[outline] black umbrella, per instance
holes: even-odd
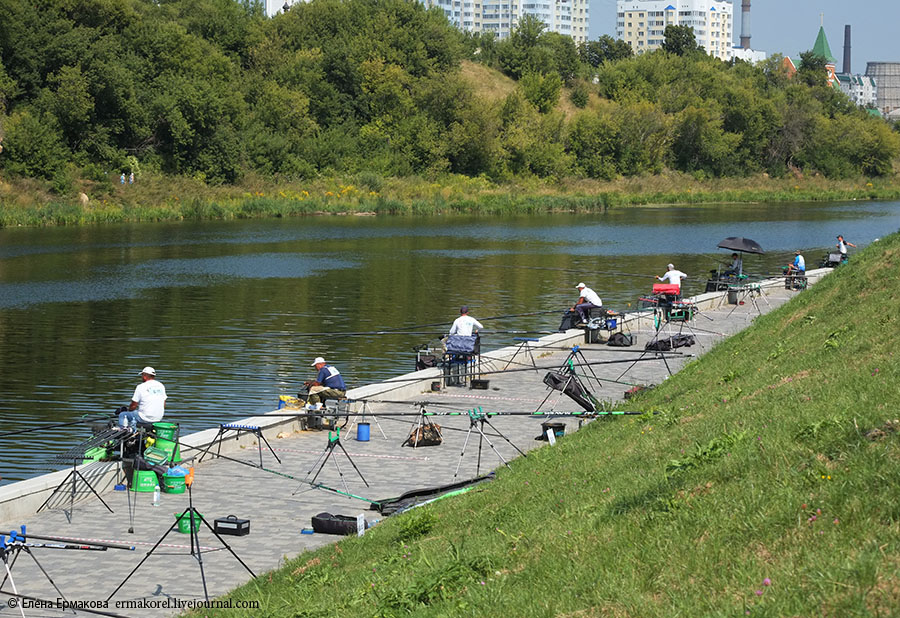
[[[717,247],[743,253],[763,254],[764,252],[760,245],[755,241],[742,237],[728,237],[719,242]],[[737,274],[742,276],[742,260]]]
[[[735,251],[758,254],[762,254],[765,252],[757,242],[747,238],[741,237],[728,237],[719,242],[716,247]]]

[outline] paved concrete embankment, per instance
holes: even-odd
[[[559,366],[574,345],[583,342],[581,330],[544,337],[533,344],[536,364],[544,369],[489,374],[490,389],[478,391],[452,387],[435,394],[427,391],[440,372],[427,370],[350,391],[351,398],[369,401],[371,428],[371,440],[358,443],[354,426],[341,440],[368,483],[368,487],[338,450],[335,454],[344,478],[330,461],[317,480],[340,490],[345,481],[351,493],[374,500],[396,496],[406,491],[443,484],[475,475],[478,440],[470,441],[465,457],[459,458],[469,425],[467,418],[443,416],[434,419],[444,427],[444,444],[434,447],[400,448],[416,417],[385,416],[418,412],[422,401],[431,412],[458,412],[481,405],[485,412],[533,412],[548,392],[542,381],[547,368]],[[275,415],[245,419],[240,424],[266,426],[266,435],[282,463],[264,449],[265,467],[298,480],[223,459],[206,459],[196,467],[193,505],[210,520],[232,514],[252,520],[249,537],[224,537],[242,559],[257,575],[279,566],[283,559],[334,541],[340,537],[300,534],[315,514],[324,511],[352,516],[364,511],[369,520],[379,518],[364,501],[347,498],[301,483],[327,444],[328,432],[302,431],[296,418]],[[33,551],[68,599],[93,602],[107,598],[174,521],[173,514],[187,508],[188,495],[163,494],[161,507],[151,507],[151,494],[131,494],[137,503],[133,535],[127,532],[130,525],[126,493],[112,491],[114,465],[96,464],[82,468],[114,510],[113,515],[82,487],[73,513],[67,515],[68,493],[54,497],[51,511],[33,513],[65,475],[65,471],[0,488],[0,530],[26,524],[32,533],[86,539],[101,539],[137,544],[138,551],[83,552],[37,549]],[[176,610],[115,608],[115,601],[146,599],[165,604],[167,599],[194,600],[204,596],[198,564],[189,554],[189,536],[173,532],[113,599],[108,611],[135,616],[178,614]],[[639,336],[635,348],[612,348],[602,345],[581,345],[580,349],[589,363],[616,362],[591,366],[603,384],[594,394],[607,401],[620,400],[630,384],[660,383],[668,374],[665,364],[652,356],[631,366],[655,331],[651,314],[629,314],[625,328]],[[697,296],[701,313],[689,324],[699,344],[677,350],[687,355],[667,360],[672,372],[725,337],[746,327],[757,314],[776,308],[796,294],[777,282],[763,287],[765,296],[738,306],[724,304],[722,293]],[[220,595],[249,579],[249,575],[226,550],[202,554],[210,596]],[[524,451],[546,444],[535,440],[543,418],[500,416],[489,419],[496,429]],[[29,559],[22,555],[12,571],[20,593],[48,600],[59,596]],[[531,357],[517,350],[515,345],[485,354],[485,370],[530,367]],[[223,443],[222,454],[252,463],[259,462],[253,435]],[[184,437],[183,456],[190,457],[191,447],[209,443],[217,432],[213,429]],[[490,438],[502,457],[510,461],[519,453],[501,437]],[[498,456],[486,446],[482,452],[483,472],[500,464]],[[203,547],[222,547],[205,527],[199,534]],[[577,411],[577,405],[563,397],[554,407],[559,412]],[[566,431],[576,430],[579,420],[566,417]],[[17,614],[0,602],[0,616]],[[810,272],[812,282],[827,271]],[[44,609],[40,615],[62,615]]]

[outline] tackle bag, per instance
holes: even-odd
[[[650,351],[667,351],[681,347],[688,347],[694,345],[695,341],[694,336],[681,334],[672,337],[648,342],[645,347],[645,350]]]
[[[570,377],[556,372],[549,372],[543,377],[543,382],[549,387],[555,390],[561,391],[587,411],[593,413],[596,409],[593,400],[593,396],[586,390],[583,387],[574,376]]]
[[[563,314],[561,323],[559,328],[559,332],[564,332],[567,330],[575,328],[576,324],[580,324],[580,317],[577,312],[573,310],[570,310]]]
[[[416,361],[416,371],[423,370],[429,368],[436,367],[438,363],[436,356],[432,355],[424,355],[419,357]]]
[[[608,340],[607,345],[615,347],[626,347],[634,345],[635,341],[634,335],[619,332],[611,335]]]
[[[434,446],[442,444],[441,426],[435,423],[428,423],[414,428],[401,446],[409,446],[413,447],[424,446]]]
[[[318,533],[341,535],[351,535],[357,533],[357,518],[355,517],[340,515],[333,515],[324,511],[312,517],[312,526],[314,531]],[[368,528],[368,522],[366,522],[366,528]]]

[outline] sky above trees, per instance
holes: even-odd
[[[792,0],[788,2],[773,0],[752,0],[751,23],[752,44],[755,49],[797,57],[801,51],[812,49],[820,24],[820,14],[824,13],[824,25],[834,56],[840,61],[842,56],[844,25],[852,25],[852,71],[863,73],[868,61],[900,61],[900,46],[896,39],[896,26],[900,21],[900,2],[896,0],[865,0],[861,2],[849,2],[845,0]],[[615,34],[616,0],[592,0],[590,38],[594,39],[603,34]],[[736,7],[735,42],[739,41],[741,0],[732,0]]]

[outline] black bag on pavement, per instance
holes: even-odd
[[[619,332],[611,335],[608,340],[607,345],[615,347],[626,347],[634,345],[634,335]]]

